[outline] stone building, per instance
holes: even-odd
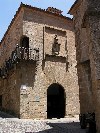
[[[77,0],[71,8],[69,12],[70,14],[74,16],[73,19],[75,30],[75,40],[76,50],[77,68],[78,74],[79,90],[80,108],[80,112],[82,113],[91,112],[95,112],[96,119],[96,123],[97,133],[100,133],[100,1],[98,0]]]
[[[21,4],[5,34],[0,44],[0,106],[2,110],[14,113],[21,118],[59,118],[64,117],[68,115],[72,115],[79,114],[79,93],[77,73],[76,67],[76,61],[75,40],[73,23],[72,19],[71,19],[62,15],[60,10],[50,7],[46,10],[41,9],[27,5],[21,3]]]

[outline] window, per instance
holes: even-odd
[[[26,59],[24,58],[28,59],[29,57],[29,37],[23,36],[21,39],[20,46],[22,47],[21,50],[21,54],[22,52],[21,58]]]
[[[0,107],[2,107],[2,95],[0,95]]]
[[[29,37],[25,36],[22,36],[21,40],[20,41],[20,46],[25,48],[29,48]]]

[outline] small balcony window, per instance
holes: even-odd
[[[23,36],[20,42],[20,46],[22,47],[21,51],[22,55],[21,53],[22,58],[21,56],[22,59],[23,57],[26,56],[27,60],[29,57],[29,37]],[[23,54],[27,54],[25,55]]]

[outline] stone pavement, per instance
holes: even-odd
[[[44,119],[40,120],[25,119],[11,118],[10,117],[12,116],[5,116],[5,114],[2,114],[0,117],[0,133],[85,133],[85,130],[81,129],[80,128],[79,121],[77,116],[72,118],[55,119],[47,120],[49,119],[45,120],[42,120]],[[9,118],[5,118],[6,117],[7,117]]]

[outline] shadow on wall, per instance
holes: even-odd
[[[27,60],[29,61],[22,60],[24,61],[19,61],[18,64],[14,64],[14,68],[11,69],[13,70],[11,70],[9,75],[11,75],[12,77],[11,73],[12,75],[14,71],[16,76],[14,77],[9,78],[11,77],[9,76],[8,75],[8,79],[7,80],[13,83],[14,81],[14,88],[13,90],[13,84],[10,85],[12,85],[10,88],[8,83],[7,82],[8,89],[6,86],[7,90],[6,89],[3,96],[5,96],[5,94],[9,94],[9,98],[8,96],[6,99],[7,104],[5,104],[5,101],[3,101],[2,97],[1,100],[0,112],[1,110],[0,115],[0,117],[5,118],[14,118],[14,116],[16,117],[20,117],[18,108],[20,108],[20,95],[21,91],[20,90],[22,89],[21,86],[24,85],[31,88],[34,87],[35,78],[36,72],[36,62],[34,61]],[[4,106],[2,106],[2,101],[4,104]],[[24,97],[26,96],[25,94]],[[10,79],[12,78],[12,80]],[[17,101],[17,105],[16,103]],[[8,114],[5,114],[6,113]],[[8,115],[9,114],[11,115]]]
[[[3,118],[18,118],[15,116],[11,115],[4,112],[0,111],[0,117]]]
[[[21,85],[27,85],[29,87],[34,87],[35,77],[37,69],[36,64],[36,62],[29,60],[27,61],[22,61],[17,65],[18,67],[17,68],[19,69],[17,70],[21,72],[19,73]]]
[[[69,63],[67,59],[65,58],[67,57],[60,56],[50,55],[46,54],[45,56],[45,60],[42,61],[42,70],[46,69],[45,68],[45,65],[46,61],[54,62],[57,63],[57,62],[60,63],[64,63],[65,64],[66,62],[66,73],[68,71],[68,67]]]

